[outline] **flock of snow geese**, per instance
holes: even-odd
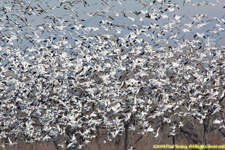
[[[151,132],[158,138],[161,126],[168,126],[169,135],[173,136],[179,134],[180,128],[185,128],[184,120],[191,117],[197,119],[201,124],[209,116],[214,117],[213,127],[223,130],[225,129],[225,121],[223,117],[225,105],[224,99],[225,95],[225,16],[208,17],[206,13],[197,14],[190,16],[176,13],[182,8],[188,7],[213,7],[219,0],[198,1],[183,0],[183,7],[171,0],[140,0],[132,1],[139,9],[130,9],[123,5],[127,1],[111,1],[101,0],[96,3],[86,0],[69,1],[65,0],[53,1],[35,0],[31,1],[23,0],[5,0],[0,2],[0,139],[5,139],[6,144],[13,145],[19,140],[30,142],[56,140],[63,136],[58,146],[75,147],[81,148],[91,141],[91,139],[96,137],[96,130],[101,129],[106,131],[104,143],[124,133],[126,124],[129,129],[144,134]]]

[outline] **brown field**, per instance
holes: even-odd
[[[165,137],[162,132],[160,134],[158,138],[154,138],[152,134],[148,134],[141,136],[140,134],[136,134],[132,132],[129,132],[129,134],[128,147],[135,146],[135,150],[153,150],[153,145],[164,145],[168,144],[169,145],[173,145],[172,138],[173,137]],[[118,136],[114,139],[111,141],[107,141],[106,145],[101,141],[105,140],[103,135],[99,135],[84,147],[82,150],[124,150],[124,136]],[[53,142],[42,142],[30,144],[27,144],[21,141],[16,145],[14,146],[6,146],[5,148],[1,147],[0,150],[76,150],[76,148],[72,148],[68,149],[66,148],[56,147],[56,144]],[[225,145],[225,139],[223,135],[216,133],[217,134],[213,133],[209,136],[209,144],[212,145]],[[192,144],[183,136],[181,135],[176,137],[176,144],[179,145],[187,145]],[[225,150],[225,149],[219,148],[221,149],[209,149],[212,150]],[[197,144],[201,146],[201,143]],[[162,149],[157,149],[160,150]]]

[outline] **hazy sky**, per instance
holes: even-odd
[[[125,0],[120,0],[122,4],[121,6],[118,1],[116,1],[110,2],[110,5],[104,5],[104,3],[100,1],[102,0],[98,0],[90,1],[92,0],[87,0],[88,4],[92,5],[84,7],[83,3],[78,3],[74,5],[73,9],[77,12],[78,12],[80,18],[82,18],[86,19],[91,18],[88,16],[84,14],[89,13],[91,13],[97,11],[95,10],[105,9],[109,8],[115,11],[122,10],[126,11],[131,10],[135,10],[139,11],[142,10],[146,10],[140,3],[134,0],[129,0],[123,1]],[[215,3],[215,6],[210,5],[205,5],[197,7],[194,7],[187,3],[183,6],[183,0],[173,0],[173,2],[178,4],[180,6],[180,10],[176,10],[176,13],[181,14],[188,16],[190,16],[201,13],[205,13],[209,15],[209,17],[217,16],[221,16],[225,15],[225,9],[222,7],[225,5],[225,1],[224,0],[220,0],[220,2],[216,2],[216,0],[207,0]],[[58,16],[62,16],[68,13],[62,7],[59,9],[57,8],[52,11],[48,12],[53,14]],[[60,2],[55,1],[51,1],[49,2],[53,7],[60,4]],[[196,2],[200,0],[195,0],[192,2]]]
[[[109,18],[99,17],[94,16],[94,17],[87,15],[87,13],[91,14],[96,12],[105,12],[105,16],[109,16],[112,15],[114,19],[113,22],[117,24],[138,25],[147,25],[147,26],[151,23],[156,23],[160,25],[165,24],[172,21],[167,19],[160,19],[157,23],[154,19],[143,18],[143,21],[140,21],[137,16],[132,13],[127,13],[133,17],[134,16],[136,20],[132,21],[128,19],[123,17],[121,11],[127,12],[128,11],[142,11],[140,10],[148,11],[149,6],[144,8],[142,4],[136,0],[107,0],[111,3],[107,4],[102,1],[104,0],[86,0],[90,6],[84,7],[84,3],[82,1],[79,3],[74,3],[73,7],[68,4],[65,5],[74,11],[74,14],[69,10],[64,9],[64,5],[59,5],[62,2],[66,2],[69,0],[51,0],[47,1],[43,0],[37,1],[24,0],[30,3],[32,7],[39,5],[45,9],[48,9],[47,13],[43,13],[40,15],[26,15],[28,21],[34,20],[30,24],[36,25],[45,23],[49,23],[53,24],[52,20],[44,18],[47,16],[52,14],[52,15],[57,17],[61,17],[61,20],[67,20],[71,21],[71,16],[77,19],[85,19],[85,21],[80,23],[86,26],[99,26],[99,21],[103,19],[110,20]],[[225,0],[220,0],[220,2],[215,2],[218,0],[206,0],[215,3],[215,6],[210,5],[195,6],[195,7],[188,3],[183,6],[183,0],[172,0],[172,2],[178,4],[180,8],[175,10],[175,12],[166,12],[170,19],[174,19],[173,14],[181,15],[185,15],[186,17],[190,17],[197,14],[207,14],[208,16],[207,21],[214,17],[223,18],[225,19],[225,8],[223,8],[225,5]],[[208,27],[216,25],[213,23],[205,28],[201,28],[201,31],[198,30],[197,32],[202,32],[202,33],[206,32]],[[190,20],[184,19],[180,23],[182,24],[187,23],[191,23]],[[6,3],[0,2],[0,5],[6,5],[10,8],[11,3]],[[52,9],[50,9],[46,6],[46,2],[48,2]],[[119,12],[120,17],[115,17],[116,12]],[[203,0],[192,0],[192,2],[199,2]],[[148,13],[153,13],[151,9]],[[220,35],[224,37],[224,32]],[[224,24],[220,25],[225,28]],[[194,34],[192,33],[183,33],[186,34]],[[141,0],[144,1],[151,1],[149,0]],[[80,22],[75,22],[76,25]],[[180,36],[184,36],[181,33]],[[75,1],[70,1],[71,2],[77,2]],[[155,7],[154,5],[150,7]],[[23,15],[23,13],[20,14]],[[103,32],[105,31],[100,31]],[[217,37],[220,38],[222,37]]]

